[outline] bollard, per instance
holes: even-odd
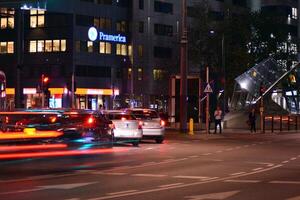
[[[193,135],[194,134],[193,130],[194,126],[194,123],[193,118],[190,118],[189,123],[189,134]]]

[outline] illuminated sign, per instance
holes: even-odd
[[[126,43],[127,39],[126,36],[124,36],[120,34],[114,35],[110,34],[106,34],[106,33],[100,31],[99,34],[95,27],[90,27],[88,31],[88,38],[92,41],[96,41],[97,39],[101,41],[115,42],[122,43]]]

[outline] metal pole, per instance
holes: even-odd
[[[209,93],[206,93],[206,134],[209,134],[209,117],[210,119],[209,112]],[[210,67],[206,66],[206,80],[208,86],[209,83],[209,68]]]
[[[180,45],[181,43],[180,62],[180,67],[181,71],[180,72],[181,76],[180,81],[180,128],[182,132],[187,132],[187,44],[188,40],[187,38],[186,19],[186,0],[182,0],[182,31],[181,40]]]
[[[223,96],[224,100],[223,103],[223,111],[225,115],[226,106],[227,102],[226,95],[225,91],[226,93],[226,75],[225,62],[224,41],[225,37],[224,39],[224,32],[222,35],[222,61],[223,77],[224,84],[223,87]]]

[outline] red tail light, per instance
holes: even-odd
[[[95,123],[95,118],[93,117],[89,117],[87,120],[87,124],[90,125],[91,125]]]
[[[139,121],[138,125],[138,129],[142,129],[143,123],[144,125],[143,121]]]
[[[57,121],[57,117],[51,117],[50,119],[51,123],[55,123]]]
[[[161,126],[163,126],[163,128],[166,124],[164,120],[161,120],[161,124],[160,122]]]

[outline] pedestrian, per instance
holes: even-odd
[[[100,114],[104,114],[104,109],[102,104],[99,105],[99,110]]]
[[[219,126],[220,134],[222,133],[221,121],[222,119],[222,111],[218,105],[217,108],[214,113],[215,123],[215,131],[214,133],[218,132],[217,131],[217,126]]]
[[[250,112],[249,113],[248,119],[250,127],[251,134],[253,131],[256,132],[256,117],[255,108],[252,108]]]

